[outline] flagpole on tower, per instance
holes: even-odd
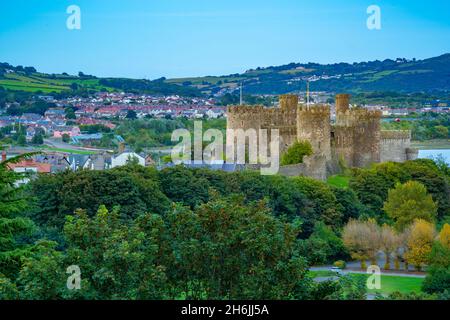
[[[240,86],[240,105],[244,104],[243,103],[242,90],[242,88],[243,84],[241,81]]]
[[[306,89],[306,94],[307,106],[309,106],[309,80],[307,80]]]

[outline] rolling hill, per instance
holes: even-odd
[[[292,63],[285,65],[253,69],[240,73],[222,76],[212,76],[170,79],[161,78],[155,80],[116,78],[98,78],[94,76],[81,74],[76,76],[65,74],[46,74],[37,72],[33,67],[12,66],[6,63],[0,63],[0,87],[10,90],[49,93],[54,92],[58,93],[73,90],[107,91],[115,90],[159,94],[177,94],[186,96],[217,95],[235,91],[243,82],[246,94],[278,94],[294,92],[304,92],[308,80],[310,84],[310,89],[315,91],[361,93],[366,92],[392,92],[407,93],[422,92],[429,93],[450,92],[450,52],[440,56],[422,60],[391,59],[354,63],[319,64],[315,63]]]
[[[364,92],[389,91],[405,93],[420,92],[450,91],[450,54],[445,54],[437,57],[421,60],[409,60],[403,59],[363,62],[350,64],[346,63],[329,64],[305,63],[307,64],[293,63],[280,66],[252,69],[243,73],[217,77],[212,76],[193,78],[166,79],[167,82],[181,85],[194,87],[205,93],[215,93],[234,90],[242,81],[246,93],[253,94],[279,94],[300,91],[304,92],[306,85],[306,81],[310,81],[310,89],[316,91],[360,93]]]

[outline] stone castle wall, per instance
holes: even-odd
[[[323,154],[328,160],[331,159],[330,131],[330,107],[326,105],[317,105],[309,106],[303,105],[298,107],[297,116],[297,139],[300,141],[306,140],[311,143],[314,154]]]
[[[354,163],[354,128],[352,127],[339,126],[335,125],[332,129],[331,148],[332,146],[333,154],[334,158],[339,161],[343,160],[347,166],[352,167]]]
[[[411,131],[407,130],[381,130],[380,159],[381,162],[391,161],[396,162],[403,162],[407,160],[413,160],[417,158],[417,150],[411,148]]]
[[[322,177],[327,172],[327,168],[335,168],[339,167],[337,163],[342,160],[350,167],[365,167],[375,162],[386,161],[403,161],[417,158],[417,150],[410,148],[410,132],[390,131],[381,131],[380,119],[381,111],[372,111],[361,108],[350,108],[349,102],[350,96],[346,94],[337,94],[336,99],[336,122],[332,127],[330,116],[330,106],[314,104],[307,106],[298,104],[298,97],[294,95],[280,95],[279,108],[266,108],[262,106],[234,106],[228,108],[227,119],[227,129],[267,129],[270,138],[270,129],[278,129],[280,134],[280,152],[282,152],[296,140],[307,140],[311,143],[313,150],[313,156],[305,158],[304,164],[288,166],[279,172],[290,176],[294,173],[317,177]],[[230,141],[227,134],[227,145],[236,141]]]

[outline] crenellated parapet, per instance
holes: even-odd
[[[386,161],[404,161],[417,158],[417,150],[410,148],[411,132],[403,130],[381,130],[381,111],[367,109],[359,107],[350,107],[350,94],[337,94],[336,99],[336,118],[335,125],[331,125],[331,109],[329,105],[323,104],[298,104],[298,97],[294,95],[279,95],[279,107],[269,108],[260,105],[254,106],[245,105],[239,106],[231,106],[227,108],[227,129],[267,129],[270,141],[270,131],[274,129],[278,130],[280,139],[280,147],[281,153],[297,140],[306,140],[311,143],[314,157],[324,157],[327,167],[339,167],[335,164],[343,159],[349,167],[365,167],[375,162]],[[227,136],[227,145],[237,143],[233,140]]]
[[[329,119],[330,113],[330,106],[328,105],[322,104],[318,104],[308,105],[300,104],[297,110],[297,113],[301,113],[303,117],[304,116],[308,116],[309,115],[315,117],[328,117]]]
[[[235,106],[228,106],[227,109],[227,115],[248,114],[250,114],[261,113],[264,108],[264,106],[260,105],[250,106],[252,105],[239,105]]]
[[[348,94],[337,94],[335,98],[335,107],[336,113],[339,113],[347,111],[349,109],[350,95]]]
[[[289,94],[279,95],[279,106],[281,110],[294,110],[297,108],[298,104],[298,97],[297,95]]]
[[[330,135],[331,131],[330,116],[330,105],[314,104],[312,105],[300,105],[297,110],[297,140],[306,140],[311,143],[314,153],[324,155],[327,159],[331,159],[331,154]]]
[[[409,130],[381,130],[381,139],[391,139],[410,140],[411,138],[411,131]]]
[[[373,122],[375,121],[379,123],[382,115],[381,111],[377,110],[369,110],[362,108],[351,108],[347,110],[336,115],[336,124],[343,126],[357,126],[362,123]]]

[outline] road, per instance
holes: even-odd
[[[387,271],[381,270],[381,275],[395,276],[406,277],[425,278],[427,274],[423,273],[412,272],[392,271]],[[354,273],[359,274],[366,274],[368,273],[360,270],[346,269],[344,269],[341,271],[343,275],[344,274]],[[308,270],[313,271],[330,271],[331,265],[329,266],[312,267]]]
[[[82,147],[63,142],[61,140],[51,139],[44,139],[44,144],[54,148],[65,149],[69,149],[85,151],[102,151],[100,152],[112,151],[110,150],[98,148],[90,148]]]

